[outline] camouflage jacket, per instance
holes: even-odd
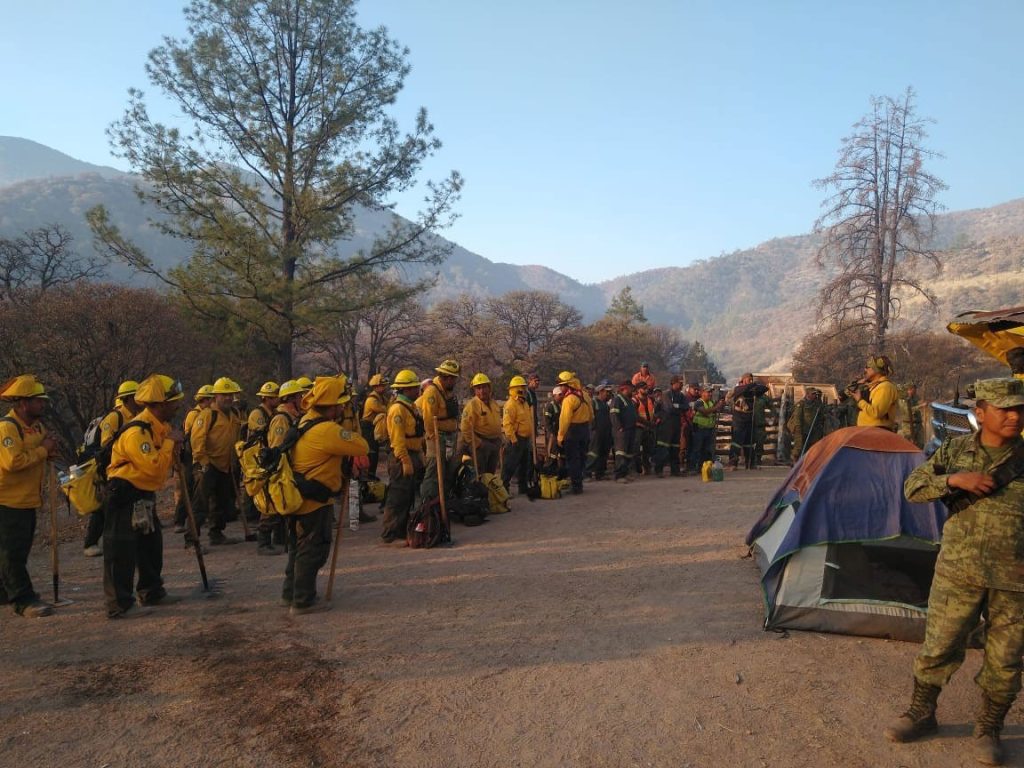
[[[1024,476],[1020,476],[948,519],[944,527],[941,548],[935,571],[951,579],[980,587],[1013,591],[1024,591]],[[1010,458],[1015,445],[1021,438],[1003,448],[988,449],[980,445],[977,435],[966,435],[946,441],[928,461],[916,468],[906,480],[904,489],[907,499],[913,502],[944,501],[951,499],[954,493],[946,485],[948,476],[958,472],[975,471],[988,473]]]

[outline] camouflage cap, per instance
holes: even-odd
[[[1012,378],[997,378],[977,381],[974,386],[976,399],[985,401],[990,405],[1000,408],[1010,408],[1024,405],[1024,380]]]

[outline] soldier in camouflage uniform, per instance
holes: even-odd
[[[792,454],[794,462],[800,458],[808,449],[824,436],[826,419],[825,408],[821,401],[820,390],[814,387],[808,387],[805,391],[805,396],[794,405],[793,409],[786,422],[786,428],[792,436]]]
[[[976,382],[976,416],[981,428],[979,435],[965,435],[946,441],[928,461],[913,471],[905,483],[905,496],[915,502],[942,500],[953,514],[944,526],[942,545],[930,593],[925,641],[914,663],[914,690],[911,706],[884,734],[892,741],[910,741],[937,731],[935,711],[938,694],[964,660],[967,639],[985,610],[987,632],[982,669],[975,679],[982,691],[982,707],[974,730],[976,758],[985,765],[1003,765],[1003,752],[999,737],[1005,716],[1021,688],[1022,655],[1024,651],[1024,494],[1024,440],[1019,436],[1024,418],[1024,381],[1013,379],[990,379]]]
[[[899,428],[899,434],[920,448],[924,447],[924,437],[922,407],[917,392],[917,384],[912,382],[906,385],[905,391],[900,393],[899,406],[900,421]]]

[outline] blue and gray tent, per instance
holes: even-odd
[[[817,443],[798,461],[746,538],[763,576],[761,581],[766,607],[765,629],[799,629],[917,641],[923,640],[928,596],[946,512],[943,504],[910,504],[903,495],[904,480],[926,457],[911,442],[883,429],[854,427],[838,430]]]

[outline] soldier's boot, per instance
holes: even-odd
[[[987,766],[1000,766],[1004,764],[1005,755],[1000,739],[1000,734],[1004,724],[1005,717],[1012,705],[1012,699],[1008,702],[999,702],[982,693],[982,707],[975,725],[974,734],[974,754],[977,761]]]
[[[935,714],[938,696],[941,692],[941,687],[921,682],[915,678],[911,704],[907,710],[891,725],[884,730],[884,734],[887,739],[894,742],[909,742],[936,732],[938,728]]]

